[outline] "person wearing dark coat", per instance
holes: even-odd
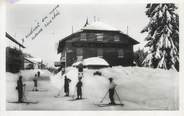
[[[77,84],[76,83],[77,93],[77,99],[82,99],[82,86],[83,84],[81,80],[83,78],[79,78],[79,80]]]
[[[37,72],[38,78],[40,77],[40,71]]]
[[[82,78],[83,76],[83,69],[84,67],[82,63],[81,62],[78,66],[78,78]]]
[[[113,104],[114,105],[115,104],[114,99],[114,94],[116,85],[113,80],[113,78],[109,78],[109,83],[110,81],[109,88],[109,95],[110,103],[108,104]]]
[[[24,86],[22,80],[22,76],[19,76],[19,79],[17,81],[17,85],[16,89],[18,92],[18,101],[19,103],[23,102],[23,88]]]
[[[33,91],[38,91],[37,85],[38,87],[38,83],[37,80],[38,82],[37,74],[35,74],[35,77],[33,79],[34,86],[32,90]]]
[[[64,84],[64,88],[65,96],[69,96],[69,84],[71,81],[69,78],[68,79],[66,75],[65,74]]]

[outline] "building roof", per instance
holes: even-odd
[[[110,31],[121,31],[109,25],[102,22],[96,21],[98,22],[96,22],[89,24],[82,28],[82,30],[97,30]]]
[[[23,48],[25,48],[25,46],[24,46],[15,39],[9,34],[6,32],[6,37],[18,45]]]
[[[89,24],[85,26],[78,31],[67,36],[59,41],[59,44],[57,52],[60,53],[62,50],[63,49],[65,40],[66,40],[73,37],[74,36],[79,33],[86,31],[105,31],[112,32],[116,32],[124,36],[128,39],[134,44],[138,44],[139,42],[129,36],[130,35],[125,34],[121,31],[109,25],[102,22],[98,22],[100,21],[96,22],[95,22],[91,24]]]
[[[35,63],[33,62],[28,59],[24,57],[24,60],[33,64]]]
[[[42,59],[40,58],[26,58],[26,60],[28,60],[34,63],[38,63],[42,62]]]

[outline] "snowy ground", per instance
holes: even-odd
[[[102,72],[102,76],[93,76],[93,72],[96,70],[84,70],[83,87],[83,97],[87,99],[76,101],[71,101],[73,97],[63,97],[63,88],[61,93],[61,97],[57,98],[54,97],[63,86],[64,83],[63,78],[60,73],[53,75],[45,70],[41,70],[41,77],[38,85],[40,90],[44,90],[42,92],[38,92],[26,91],[26,96],[29,101],[38,101],[38,104],[22,104],[8,103],[8,102],[17,100],[17,93],[15,89],[18,74],[7,73],[7,110],[178,110],[178,73],[172,70],[166,71],[167,70],[145,68],[135,67],[118,67],[108,68],[99,70]],[[118,106],[98,107],[97,105],[104,96],[107,91],[108,81],[108,77],[113,77],[118,86],[117,86],[116,90],[119,96],[120,96],[121,102],[125,104],[124,106]],[[71,95],[76,94],[75,89],[75,85],[77,81],[77,69],[73,68],[67,68],[67,75],[72,81],[70,84],[70,91]],[[33,85],[32,79],[37,70],[26,70],[21,73],[24,78],[24,83],[26,83],[26,90],[31,90]],[[109,103],[108,97],[107,95],[103,103]],[[117,104],[119,101],[116,95],[115,97]]]

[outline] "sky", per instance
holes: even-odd
[[[94,22],[94,15],[97,21],[98,20],[114,27],[120,30],[125,33],[127,33],[127,25],[128,27],[128,35],[141,43],[133,49],[137,49],[143,46],[144,40],[146,34],[141,34],[140,32],[147,24],[149,20],[145,13],[146,7],[145,9],[146,4],[138,3],[140,4],[59,4],[59,7],[55,4],[41,4],[17,4],[8,4],[6,12],[6,31],[11,35],[17,40],[21,42],[24,37],[24,43],[23,43],[26,47],[23,51],[30,54],[35,57],[40,58],[44,61],[52,65],[54,61],[59,61],[60,57],[60,54],[57,54],[57,45],[60,40],[68,35],[72,33],[72,25],[74,32],[80,30],[84,25],[87,18],[88,18],[90,24]],[[25,36],[32,30],[36,27],[37,23],[41,26],[43,30],[33,39],[30,36],[26,38]],[[47,22],[53,15],[48,14],[55,8],[54,12],[59,13],[52,21],[47,27],[44,27],[45,22]],[[43,24],[42,20],[46,16],[48,17]]]

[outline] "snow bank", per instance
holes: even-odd
[[[16,89],[15,89],[17,85],[16,84],[18,83],[16,83],[20,75],[24,76],[23,77],[23,82],[24,84],[28,82],[28,81],[32,81],[32,80],[35,75],[39,70],[40,72],[40,76],[39,80],[49,80],[50,77],[48,76],[53,75],[47,70],[43,70],[36,69],[32,70],[21,70],[20,73],[14,73],[6,72],[6,83],[7,81],[6,87],[6,91],[7,99],[10,100],[16,100],[17,98],[17,93]],[[38,80],[38,84],[40,83]],[[30,83],[33,84],[32,82]]]
[[[84,69],[84,78],[82,79],[83,83],[83,97],[87,99],[87,104],[99,103],[102,99],[108,90],[108,86],[109,82],[108,78],[110,77],[114,78],[115,83],[117,83],[117,86],[116,90],[121,100],[125,105],[123,108],[130,110],[137,109],[143,109],[148,110],[146,109],[169,110],[177,110],[179,105],[178,98],[178,73],[173,70],[166,70],[146,68],[134,67],[126,67],[116,66],[118,67],[107,68],[98,70],[102,72],[102,76],[94,76],[93,74],[96,70]],[[44,84],[44,89],[48,89],[50,91],[45,92],[44,96],[38,96],[41,94],[34,93],[31,98],[39,99],[43,100],[44,105],[41,107],[45,107],[53,103],[57,106],[57,103],[62,99],[56,99],[52,96],[56,95],[59,90],[63,87],[64,83],[64,77],[61,76],[61,72],[55,75],[51,75],[48,71],[41,71],[41,75],[46,76],[50,75],[50,81],[43,81],[38,83]],[[15,90],[16,84],[17,79],[19,74],[15,74],[7,73],[6,77],[7,79],[7,100],[17,100],[17,91]],[[70,95],[76,94],[75,87],[78,80],[78,72],[77,68],[71,67],[66,69],[66,73],[67,77],[71,79],[70,88]],[[27,80],[31,79],[37,71],[33,70],[34,71],[28,70],[30,71],[25,71],[21,72],[24,78],[25,82],[31,90],[33,83]],[[103,103],[109,103],[108,95],[107,95]],[[115,99],[117,103],[119,102],[116,94]],[[64,93],[63,88],[61,93],[62,97]],[[84,106],[84,104],[77,104],[80,106]],[[62,105],[63,103],[68,101],[62,101]],[[74,103],[80,103],[79,101]],[[72,104],[67,104],[70,105]]]
[[[31,70],[21,70],[21,73],[20,73],[23,77],[23,79],[27,81],[32,80],[35,75],[35,73],[36,75],[39,70],[40,72],[40,76],[39,80],[49,80],[49,76],[52,74],[47,70],[43,70],[37,69],[33,69]]]
[[[78,80],[78,70],[75,68],[69,68],[68,70],[67,68],[66,74],[65,74],[68,78],[72,80],[70,84],[70,93],[74,93],[75,89],[75,86]],[[65,75],[61,76],[61,72],[60,72],[55,75],[51,76],[50,81],[51,79],[51,82],[55,88],[58,88],[56,89],[61,90],[61,88],[64,92],[63,88],[64,90],[63,85],[64,87],[64,76]]]
[[[83,61],[83,65],[87,66],[90,65],[98,65],[109,66],[109,64],[102,58],[96,57],[92,57],[90,58],[84,59]]]
[[[122,100],[131,101],[139,104],[143,104],[160,109],[178,109],[178,73],[173,70],[169,70],[155,69],[148,68],[132,67],[128,67],[124,68],[125,67],[120,67],[116,67],[104,69],[101,70],[103,75],[106,77],[113,77],[115,81],[118,85],[117,89],[116,89],[122,99]]]
[[[115,84],[116,82],[118,86],[117,86],[116,90],[120,97],[122,102],[124,101],[126,102],[130,102],[150,107],[157,109],[178,109],[178,73],[172,70],[151,69],[151,68],[129,67],[125,67],[117,66],[117,67],[102,69],[98,70],[102,72],[102,76],[94,76],[93,73],[97,70],[91,70],[85,69],[84,72],[84,78],[82,79],[83,83],[83,97],[87,98],[93,102],[95,103],[99,103],[99,101],[103,98],[105,94],[108,90],[108,85],[109,83],[108,78],[110,77],[114,78]],[[78,72],[76,68],[70,68],[66,75],[72,80],[72,81],[70,85],[70,93],[74,95],[75,87],[75,86],[78,80]],[[60,76],[61,72],[51,78],[51,80],[53,84],[56,88],[60,89],[63,87],[64,83],[64,78]],[[104,101],[108,104],[109,100],[107,95]],[[119,102],[117,96],[115,96],[116,102]]]
[[[39,80],[49,80],[50,77],[49,76],[53,75],[47,70],[34,69],[32,70],[21,70],[20,73],[14,73],[6,72],[6,80],[9,81],[17,81],[18,78],[21,74],[23,78],[23,81],[31,81],[29,80],[33,81],[32,80],[35,75],[35,73],[36,75],[39,70],[40,72],[40,76]]]

